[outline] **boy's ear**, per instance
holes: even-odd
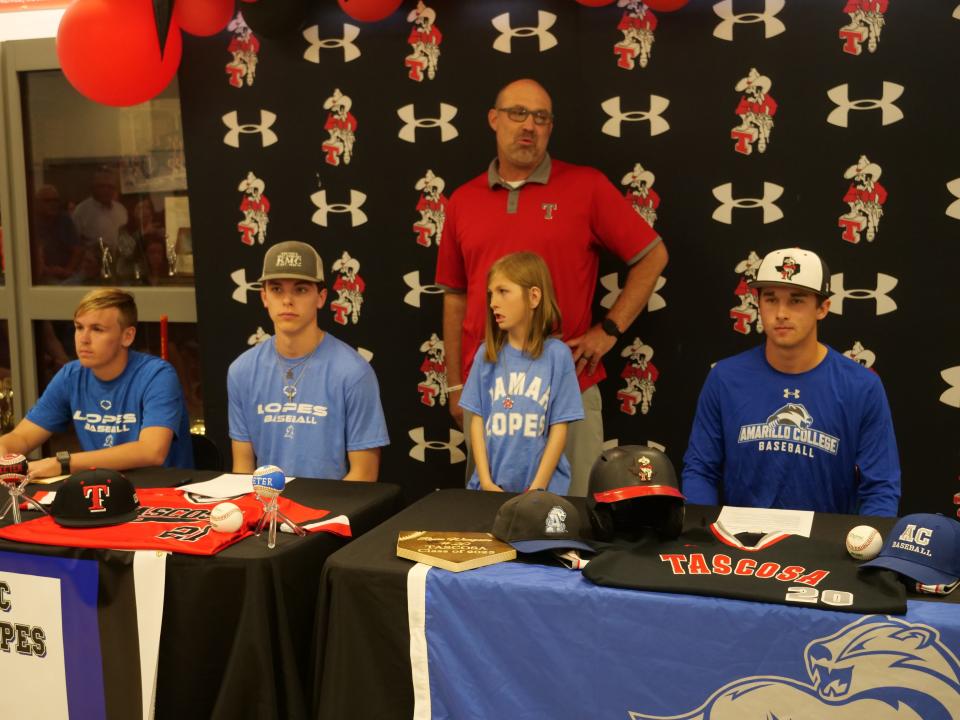
[[[534,286],[529,289],[528,294],[530,306],[532,308],[537,308],[542,300],[542,289],[536,286]]]

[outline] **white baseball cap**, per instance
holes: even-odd
[[[773,286],[798,287],[812,292],[823,297],[830,296],[830,274],[826,263],[814,252],[798,248],[785,248],[770,252],[762,259],[755,278],[747,283],[752,289]]]

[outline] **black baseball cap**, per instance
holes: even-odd
[[[575,507],[566,499],[547,491],[530,491],[510,499],[501,506],[494,521],[492,532],[495,537],[513,546],[518,552],[532,553],[553,549],[579,549],[593,552],[593,548],[581,540],[581,518]]]
[[[267,251],[264,258],[263,269],[259,282],[282,279],[303,280],[316,283],[324,281],[322,260],[316,250],[306,243],[298,241],[285,241],[272,246]]]
[[[65,480],[58,490],[50,507],[50,514],[56,523],[65,527],[101,527],[129,522],[136,518],[139,502],[134,488],[130,481],[119,471],[102,468],[93,468],[75,473]]]

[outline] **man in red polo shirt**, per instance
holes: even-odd
[[[448,202],[435,281],[445,289],[443,327],[451,414],[463,428],[463,412],[459,407],[459,387],[468,375],[474,353],[483,340],[487,298],[486,275],[493,262],[507,253],[523,250],[539,253],[550,268],[562,315],[562,336],[573,354],[584,402],[585,421],[570,424],[566,449],[572,472],[570,495],[584,495],[590,468],[602,450],[603,436],[600,396],[596,384],[606,376],[600,361],[643,309],[668,258],[663,242],[600,171],[551,159],[546,152],[553,125],[552,100],[544,88],[534,80],[522,79],[508,84],[498,93],[494,107],[488,111],[488,123],[497,136],[497,155],[485,173],[459,187]],[[591,311],[602,248],[621,258],[630,267],[624,288],[613,306],[600,323],[594,323]]]

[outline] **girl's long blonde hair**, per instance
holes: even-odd
[[[549,270],[544,260],[538,254],[530,252],[515,252],[502,257],[491,266],[487,276],[487,308],[485,330],[485,357],[488,362],[496,362],[499,353],[507,339],[508,333],[497,326],[490,304],[490,295],[489,286],[495,274],[501,274],[508,280],[517,284],[524,290],[525,300],[529,308],[529,290],[535,286],[541,290],[541,301],[534,310],[524,348],[534,359],[542,355],[545,339],[561,331],[561,317]]]

